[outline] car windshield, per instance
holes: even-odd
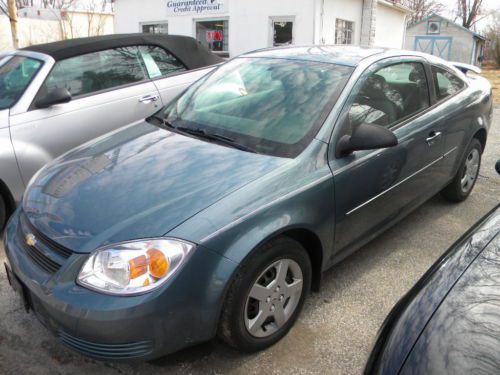
[[[0,110],[3,109],[9,108],[17,102],[24,92],[27,87],[42,65],[42,62],[38,60],[21,56],[13,56],[0,59]]]
[[[352,72],[352,68],[333,64],[270,58],[235,58],[193,85],[183,94],[165,108],[162,116],[170,126],[197,131],[198,133],[222,136],[252,151],[264,154],[286,157],[295,157],[307,146],[318,131]]]

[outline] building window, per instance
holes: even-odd
[[[167,22],[163,22],[161,23],[145,23],[141,24],[141,28],[143,33],[158,34],[168,34],[168,24]]]
[[[204,45],[214,52],[227,53],[228,51],[228,20],[211,20],[209,21],[196,21],[196,39],[203,45]]]
[[[340,19],[336,19],[335,38],[335,44],[352,44],[354,29],[354,22]]]
[[[441,25],[440,21],[428,21],[427,28],[427,34],[440,34],[440,25]]]
[[[284,46],[293,44],[293,27],[294,25],[293,18],[288,18],[279,17],[271,19],[272,25],[272,46]]]

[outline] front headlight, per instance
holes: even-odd
[[[194,246],[189,243],[175,239],[152,239],[135,241],[104,247],[94,252],[85,263],[77,278],[77,282],[84,287],[111,294],[126,295],[148,292],[158,287],[167,281],[176,271],[184,261]]]

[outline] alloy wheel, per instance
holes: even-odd
[[[461,180],[461,187],[463,192],[465,193],[469,192],[472,188],[477,177],[479,170],[479,164],[480,158],[479,151],[474,148],[470,152],[465,161],[463,173]]]
[[[247,298],[245,309],[245,325],[247,330],[252,336],[260,338],[267,337],[273,334],[283,327],[293,314],[299,303],[303,290],[303,276],[302,271],[298,263],[291,259],[280,259],[269,266],[259,276],[252,287]]]

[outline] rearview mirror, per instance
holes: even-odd
[[[72,100],[71,93],[65,88],[56,88],[40,99],[36,103],[36,108],[47,108],[57,104],[61,104],[66,103]]]
[[[352,135],[345,135],[341,137],[337,145],[336,155],[343,156],[350,154],[354,151],[363,150],[377,149],[396,146],[399,142],[393,132],[386,128],[378,125],[366,123],[362,123],[354,128]]]

